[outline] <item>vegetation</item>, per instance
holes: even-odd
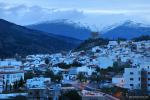
[[[16,53],[22,56],[24,56],[32,54],[36,54],[43,53],[43,54],[50,53],[54,53],[58,52],[67,51],[77,46],[76,41],[78,42],[78,40],[75,40],[72,38],[68,38],[60,36],[58,36],[51,34],[44,33],[40,31],[32,30],[25,27],[14,24],[4,20],[0,19],[0,58],[10,57],[14,57],[14,56]],[[71,42],[74,40],[75,42]]]
[[[131,67],[132,62],[130,60],[124,63],[121,63],[121,64],[117,62],[114,62],[113,64],[112,71],[116,73],[123,73],[124,72],[124,68],[128,68]]]
[[[81,72],[79,74],[78,72],[77,79],[81,82],[86,82],[87,80],[87,78],[85,74]]]
[[[61,72],[59,72],[59,73],[55,75],[53,72],[54,71],[48,70],[47,70],[44,75],[46,77],[50,77],[53,82],[58,82],[59,83],[62,79],[63,77]]]
[[[27,97],[25,96],[20,95],[12,98],[10,99],[12,100],[27,100]]]
[[[90,80],[98,83],[98,82],[102,80],[102,78],[100,74],[96,72],[93,72],[90,78]]]
[[[128,39],[123,38],[119,38],[116,40],[119,45],[121,41],[126,41]]]
[[[75,50],[75,51],[88,50],[92,48],[92,47],[99,46],[103,46],[108,44],[109,42],[109,40],[101,38],[97,38],[95,39],[90,39],[86,40],[78,46]]]
[[[47,66],[50,62],[49,58],[45,58],[45,64],[47,64]]]
[[[148,35],[142,35],[142,36],[135,38],[131,39],[136,42],[141,41],[145,41],[150,40],[150,36]]]
[[[68,69],[72,67],[78,67],[82,66],[82,64],[78,62],[73,62],[72,64],[60,63],[56,65],[63,69]]]
[[[32,79],[35,75],[33,72],[29,71],[25,73],[24,78],[25,80],[30,79]]]
[[[61,100],[81,100],[81,97],[76,90],[72,90],[70,91],[69,91],[61,95],[62,96],[58,99]]]
[[[20,89],[18,88],[24,87],[25,82],[24,81],[22,77],[21,78],[21,79],[17,81],[16,81],[12,84],[8,84],[8,82],[6,80],[5,90],[2,92],[7,93],[14,91],[18,91]]]
[[[102,88],[101,91],[108,94],[113,95],[116,97],[120,98],[122,100],[124,98],[125,100],[125,97],[128,92],[128,90],[126,89],[115,86],[114,87],[108,88]]]

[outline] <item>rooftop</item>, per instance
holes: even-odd
[[[104,93],[103,93],[96,91],[92,91],[82,90],[82,96],[104,96]]]
[[[39,77],[41,78],[36,77],[35,78],[29,79],[27,81],[27,88],[36,88],[34,89],[39,88],[45,88],[47,83],[50,83],[51,81],[51,79],[49,78]]]

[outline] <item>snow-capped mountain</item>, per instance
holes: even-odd
[[[123,38],[130,39],[138,37],[144,35],[150,35],[150,27],[149,25],[141,24],[143,23],[138,23],[131,21],[127,21],[122,24],[117,25],[115,26],[116,27],[112,26],[107,29],[103,30],[103,32],[102,36],[106,38],[112,39]]]
[[[43,22],[31,25],[25,26],[31,29],[39,30],[44,32],[51,33],[63,36],[70,37],[77,39],[82,40],[88,39],[90,36],[91,32],[90,28],[85,26],[78,22],[78,23],[65,19],[60,19],[62,20],[56,20]]]

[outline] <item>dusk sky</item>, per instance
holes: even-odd
[[[44,21],[47,21],[61,19],[68,19],[75,22],[79,22],[86,25],[92,27],[90,28],[95,28],[95,27],[99,29],[103,28],[107,26],[126,21],[127,20],[132,20],[136,22],[140,22],[148,24],[150,24],[150,0],[0,0],[0,18],[22,25],[25,25],[32,24]]]

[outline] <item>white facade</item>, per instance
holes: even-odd
[[[21,69],[20,71],[20,67],[18,66],[1,66],[0,69],[0,79],[1,77],[0,82],[0,93],[4,90],[5,90],[6,83],[8,85],[13,85],[14,83],[15,82],[20,80],[21,78],[24,79],[24,73]]]
[[[141,80],[140,82],[141,76],[140,69],[136,68],[125,68],[124,77],[125,82],[124,87],[130,89],[140,89],[140,88]]]
[[[1,74],[0,79],[0,93],[2,93],[3,89],[3,76]]]
[[[137,68],[125,68],[124,77],[125,82],[124,87],[132,90],[133,89],[141,89],[145,88],[149,95],[150,91],[150,68],[149,67],[145,68],[141,68],[139,67]]]
[[[50,84],[51,80],[50,78],[38,77],[40,78],[36,77],[35,78],[29,79],[28,78],[26,85],[27,83],[27,87],[28,89],[35,88],[46,88],[46,84]]]
[[[112,84],[114,84],[116,86],[120,87],[124,87],[124,77],[119,75],[120,76],[116,76],[112,78]]]
[[[0,67],[7,66],[21,66],[22,65],[21,61],[17,61],[14,59],[4,59],[6,60],[0,61]]]

